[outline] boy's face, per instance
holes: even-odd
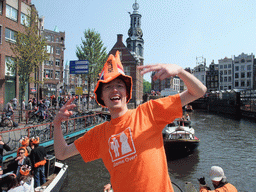
[[[122,107],[126,106],[127,96],[126,86],[123,80],[119,78],[117,78],[112,81],[108,83],[104,84],[103,83],[102,90],[101,98],[104,102],[104,103],[110,110],[113,109],[124,108]]]

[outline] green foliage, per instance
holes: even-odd
[[[88,60],[90,64],[96,64],[89,68],[89,74],[87,75],[82,75],[82,78],[88,78],[88,77],[94,81],[98,76],[99,72],[100,73],[107,58],[107,55],[106,48],[102,42],[100,34],[93,29],[89,29],[84,31],[84,39],[80,39],[82,40],[82,44],[79,46],[77,46],[76,55],[77,56],[79,60]]]
[[[151,83],[147,81],[144,79],[143,80],[143,94],[148,93],[152,92],[151,91]]]
[[[49,56],[46,49],[46,41],[39,36],[38,21],[38,17],[36,11],[33,9],[31,9],[31,14],[29,17],[29,21],[30,25],[26,25],[24,33],[19,31],[15,36],[16,42],[14,43],[10,43],[11,49],[13,53],[12,57],[15,63],[7,62],[7,67],[16,73],[19,77],[19,82],[22,96],[20,97],[24,99],[25,89],[27,83],[33,81],[30,77],[32,73],[36,72],[44,60],[48,59]]]
[[[107,56],[106,47],[104,47],[100,34],[93,29],[91,29],[85,30],[84,35],[85,39],[81,39],[83,43],[79,46],[77,46],[76,55],[77,56],[79,60],[88,60],[90,65],[89,66],[89,73],[87,74],[82,74],[82,79],[87,80],[88,84],[88,92],[87,101],[89,101],[89,95],[91,91],[90,89],[91,85],[91,82],[96,82],[99,73],[100,73],[107,58]],[[87,102],[87,110],[89,107],[89,102]]]

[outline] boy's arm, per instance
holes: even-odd
[[[203,84],[202,82],[198,80],[195,76],[186,71],[181,67],[175,64],[155,64],[157,65],[153,65],[139,66],[138,69],[142,70],[141,73],[143,75],[148,72],[155,71],[156,73],[153,78],[154,81],[158,79],[162,80],[176,75],[182,79],[187,87],[187,90],[183,91],[180,95],[182,106],[184,106],[189,103],[203,96],[204,96],[205,93],[207,89]]]
[[[75,104],[70,104],[73,102],[74,98],[72,98],[60,109],[55,118],[53,122],[54,126],[54,149],[56,158],[60,160],[63,160],[72,156],[79,154],[78,150],[76,148],[74,143],[67,145],[67,144],[63,136],[63,134],[61,128],[61,122],[68,119],[72,114],[72,111],[68,111],[70,110],[76,106]]]

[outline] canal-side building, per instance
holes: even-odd
[[[196,67],[193,68],[192,73],[193,75],[205,85],[206,85],[206,71],[208,71],[208,67],[206,65],[206,59],[202,57],[196,57]]]
[[[253,89],[254,87],[253,75],[254,73],[254,57],[255,57],[252,52],[250,55],[242,53],[243,54],[237,55],[239,56],[234,56],[234,73],[233,71],[234,79],[234,88],[237,89]]]
[[[135,107],[142,103],[143,99],[143,77],[140,73],[140,71],[136,67],[144,64],[144,59],[143,55],[144,49],[144,41],[142,37],[143,35],[141,27],[141,16],[138,11],[139,7],[139,5],[136,1],[133,5],[133,13],[129,15],[131,20],[130,25],[130,27],[128,31],[128,37],[126,41],[127,45],[127,46],[124,45],[123,40],[123,35],[118,33],[117,37],[117,41],[116,43],[110,51],[109,54],[115,54],[117,50],[120,52],[120,58],[124,68],[125,74],[131,76],[133,81],[133,89],[132,98],[129,103]]]
[[[207,71],[206,72],[206,84],[207,90],[208,92],[215,91],[219,90],[219,77],[218,64],[214,64],[214,59],[209,66],[209,70]]]
[[[38,88],[38,90],[42,90],[42,96],[43,98],[47,96],[49,97],[52,95],[59,95],[62,93],[63,89],[63,85],[64,61],[65,39],[65,32],[60,32],[57,27],[56,25],[55,28],[52,32],[52,30],[45,29],[41,27],[41,33],[42,37],[46,39],[47,46],[46,48],[49,55],[49,56],[48,60],[44,61],[42,65],[42,68],[38,71],[40,71],[39,79],[44,83]]]
[[[220,59],[218,60],[219,64],[219,90],[229,90],[234,89],[233,82],[233,60],[234,59],[225,57],[224,59]]]
[[[28,17],[31,13],[31,9],[35,9],[34,5],[31,4],[31,0],[1,0],[0,3],[0,110],[2,110],[5,104],[9,101],[15,97],[19,100],[19,81],[18,76],[14,73],[8,70],[6,65],[7,61],[13,62],[13,54],[10,48],[10,43],[15,43],[15,35],[18,31],[25,32],[25,26],[28,20]],[[25,94],[26,98],[28,98],[29,91],[27,86]]]

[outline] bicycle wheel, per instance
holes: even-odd
[[[7,128],[12,129],[13,125],[13,123],[11,119],[5,118],[2,123],[2,125],[5,127],[9,127]]]
[[[37,117],[34,113],[29,119],[29,123],[33,124],[37,119]]]

